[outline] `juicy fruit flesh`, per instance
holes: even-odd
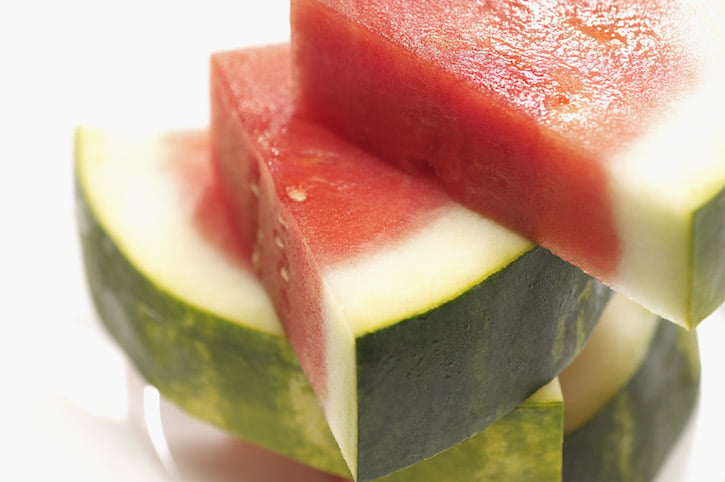
[[[319,0],[357,24],[395,43],[460,79],[504,105],[509,105],[535,119],[542,126],[567,139],[575,139],[585,149],[600,152],[615,149],[620,142],[642,133],[652,109],[660,108],[671,92],[681,90],[692,78],[691,61],[685,51],[678,22],[681,18],[679,0],[648,0],[633,2],[609,2],[605,5],[596,2],[563,0],[545,1],[498,0],[493,2],[445,1],[418,3],[385,0],[338,2]]]
[[[274,187],[283,211],[305,238],[310,253],[321,267],[376,250],[425,225],[437,208],[452,203],[433,179],[420,177],[402,176],[397,170],[370,158],[367,154],[332,135],[303,121],[292,121],[286,127],[284,133],[270,139],[270,148],[276,155],[267,157],[269,171],[274,173]]]
[[[413,171],[435,171],[453,197],[543,246],[668,319],[693,327],[721,301],[723,291],[702,307],[690,277],[701,278],[690,261],[689,240],[704,235],[693,231],[681,210],[693,211],[711,200],[725,185],[723,156],[722,81],[725,77],[721,52],[723,7],[712,1],[694,5],[674,0],[606,3],[549,1],[443,2],[334,2],[327,0],[293,0],[292,26],[298,101],[302,112],[334,131],[386,159]],[[649,215],[644,226],[638,225],[639,211]],[[672,239],[661,226],[671,226],[678,236]],[[640,269],[643,265],[659,266],[654,272]]]
[[[274,52],[261,50],[243,56],[224,54],[214,56],[213,67],[218,72],[233,72],[243,79],[246,72],[258,82],[217,83],[219,89],[233,105],[217,106],[218,111],[259,113],[244,118],[244,130],[250,138],[245,147],[258,143],[269,171],[273,173],[273,190],[285,214],[283,218],[270,220],[262,217],[259,222],[278,222],[284,230],[286,219],[292,219],[305,238],[307,247],[320,265],[331,264],[390,243],[425,223],[436,208],[452,202],[434,180],[402,176],[394,169],[379,162],[367,153],[343,141],[330,133],[295,116],[291,111],[292,101],[289,74],[285,68],[270,68],[270,65],[284,65],[278,58],[287,55],[286,49],[278,49]],[[245,159],[242,163],[250,173],[246,185],[228,187],[227,192],[252,189],[255,199],[259,196],[260,176],[255,159]],[[238,218],[257,219],[255,200],[242,212],[235,213]],[[251,245],[257,244],[256,229],[242,229],[241,233]],[[230,172],[235,167],[223,160],[223,172]],[[214,135],[223,142],[222,135]]]

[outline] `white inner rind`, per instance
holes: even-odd
[[[706,2],[692,2],[682,25],[683,36],[689,44],[687,48],[697,56],[700,63],[699,83],[693,84],[682,98],[674,99],[667,113],[633,144],[624,147],[606,164],[609,174],[616,228],[621,240],[622,254],[616,278],[610,284],[619,291],[626,294],[660,315],[684,326],[693,327],[701,320],[689,320],[692,271],[692,218],[697,209],[707,204],[725,185],[725,56],[722,51],[725,40],[725,25],[721,22],[725,11],[723,2],[714,0]]]
[[[565,434],[572,432],[590,420],[629,382],[641,365],[651,345],[651,341],[659,322],[658,317],[622,295],[614,295],[605,309],[599,322],[587,344],[578,356],[559,376],[565,403],[564,422]]]
[[[349,261],[342,262],[325,269],[322,275],[326,346],[326,367],[328,395],[323,403],[328,422],[346,461],[354,474],[357,466],[357,386],[355,351],[355,338],[425,312],[459,296],[506,266],[534,246],[527,240],[457,205],[452,204],[439,210],[434,219],[424,227],[392,245]]]
[[[506,266],[527,251],[535,247],[532,243],[471,211],[453,203],[437,211],[435,218],[424,227],[392,245],[349,261],[342,262],[325,269],[322,279],[340,315],[355,336],[374,331],[397,322],[428,311],[459,296]]]
[[[283,332],[272,305],[260,283],[251,272],[234,266],[218,249],[203,239],[194,223],[194,208],[200,199],[188,195],[196,191],[184,190],[179,184],[179,177],[170,174],[169,151],[161,136],[142,132],[108,132],[92,129],[81,129],[78,133],[78,165],[80,182],[96,215],[110,236],[133,265],[157,285],[179,299],[222,318],[242,323],[258,330],[281,336]]]

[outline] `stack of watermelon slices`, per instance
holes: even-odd
[[[332,474],[351,476],[319,406],[248,259],[239,255],[239,241],[210,158],[206,132],[143,134],[80,129],[77,136],[76,170],[78,210],[87,276],[101,320],[145,378],[178,406],[238,437]],[[477,435],[433,457],[379,479],[389,482],[534,480],[547,482],[591,480],[649,480],[662,464],[693,409],[698,394],[699,360],[695,335],[653,315],[618,295],[608,304],[587,346],[559,376]],[[318,480],[331,480],[321,473]]]
[[[577,268],[475,212],[491,216],[575,262],[583,255],[582,268],[619,288],[612,275],[629,259],[605,202],[614,191],[629,189],[609,177],[602,185],[603,166],[622,177],[630,172],[594,158],[614,151],[564,126],[567,119],[619,133],[628,155],[652,153],[639,144],[659,139],[632,127],[665,111],[662,129],[671,129],[667,99],[687,89],[647,70],[663,63],[694,82],[696,74],[671,34],[670,4],[652,2],[649,9],[580,10],[554,21],[597,35],[602,14],[616,27],[619,14],[637,35],[647,23],[665,48],[639,74],[667,85],[651,98],[639,93],[604,92],[617,101],[645,100],[634,110],[613,110],[613,119],[587,118],[596,105],[537,117],[505,96],[530,94],[522,88],[473,90],[464,79],[449,75],[459,56],[436,56],[451,51],[479,61],[511,41],[520,63],[502,62],[518,72],[535,60],[520,49],[531,44],[512,2],[471,13],[472,1],[453,9],[413,10],[399,22],[385,16],[397,8],[370,10],[360,4],[295,0],[292,8],[293,49],[283,45],[220,53],[211,58],[212,123],[209,136],[125,138],[81,130],[77,143],[78,196],[88,278],[102,320],[146,377],[183,408],[240,436],[319,468],[361,480],[561,480],[579,480],[646,480],[654,475],[693,407],[699,371],[695,335],[629,305],[618,295],[605,319],[619,319],[616,331],[602,328],[578,359],[612,293]],[[679,286],[674,310],[677,322],[691,327],[721,301],[720,259],[723,156],[709,144],[692,164],[711,177],[662,208],[655,187],[645,189],[645,207],[628,211],[656,213],[656,219],[640,218],[648,234],[673,234],[656,254],[655,276],[674,271],[678,277],[631,289],[667,298]],[[426,29],[409,53],[403,40],[437,14],[461,17],[464,32],[494,30],[493,41],[479,42],[448,28]],[[126,171],[131,184],[177,193],[166,197],[135,198],[132,189],[111,188]],[[548,65],[567,90],[577,85],[576,72],[557,65]],[[562,375],[568,435],[563,438],[557,377]],[[596,379],[591,366],[610,364],[610,379],[586,385],[581,380]],[[569,11],[565,4],[541,2],[542,13]],[[705,138],[711,142],[723,124],[718,117]],[[530,473],[534,451],[548,461]],[[481,67],[474,76],[481,82],[495,74]],[[136,219],[140,206],[152,213],[149,222]],[[493,14],[501,23],[469,22]],[[665,400],[658,411],[646,406],[647,400]],[[405,171],[372,154],[397,159]],[[653,265],[652,257],[623,269]],[[409,106],[410,93],[427,92]],[[518,205],[509,198],[532,193]],[[638,79],[636,69],[617,76]],[[338,55],[349,45],[354,58]],[[628,432],[626,447],[616,437]],[[692,108],[687,98],[677,108]]]

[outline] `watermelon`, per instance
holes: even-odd
[[[351,476],[329,430],[317,401],[288,343],[268,297],[239,249],[210,159],[206,132],[140,133],[81,128],[76,137],[76,184],[78,221],[89,288],[101,321],[147,382],[157,387],[165,398],[192,415],[222,429],[232,435],[329,473],[347,477]],[[481,474],[475,480],[534,480],[556,482],[561,478],[561,443],[563,435],[563,404],[558,382],[552,381],[480,434],[426,462],[384,479],[392,481],[426,481],[465,480],[473,472]]]
[[[586,347],[574,361],[559,377],[565,401],[563,460],[563,480],[573,482],[648,481],[653,479],[663,465],[690,419],[698,401],[700,376],[700,360],[696,334],[659,318],[623,296],[614,296]]]
[[[291,20],[295,95],[301,114],[409,172],[434,174],[453,198],[544,247],[665,318],[691,329],[725,299],[725,126],[725,70],[721,47],[725,42],[725,6],[719,1],[654,0],[601,2],[558,0],[472,2],[441,0],[413,3],[406,0],[291,0]]]
[[[234,218],[252,261],[278,313],[290,343],[321,404],[327,420],[352,474],[359,480],[372,480],[413,464],[479,432],[556,376],[583,346],[609,295],[608,290],[578,269],[451,200],[429,174],[409,175],[294,114],[288,44],[214,54],[211,67],[211,148]]]
[[[84,129],[77,132],[75,169],[77,217],[89,287],[101,321],[149,383],[156,385],[164,396],[189,413],[232,434],[319,469],[345,477],[350,475],[266,294],[241,253],[210,159],[206,132],[143,133]],[[478,435],[426,461],[380,479],[387,482],[520,481],[562,481],[562,430],[566,433],[563,439],[563,481],[647,481],[659,467],[692,411],[697,396],[699,361],[695,334],[663,321],[619,296],[612,299],[584,349],[559,377],[567,406],[562,414],[561,393],[555,380]]]

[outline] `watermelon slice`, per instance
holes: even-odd
[[[211,165],[205,132],[147,133],[80,129],[77,136],[75,172],[79,229],[90,290],[102,322],[146,379],[182,409],[235,435],[327,472],[349,477],[345,464],[261,285],[239,252]],[[566,431],[563,448],[564,481],[648,481],[661,464],[691,413],[697,396],[699,361],[695,334],[666,323],[618,296],[607,307],[585,348],[560,377],[566,403],[563,425],[561,395],[554,381],[478,435],[420,464],[384,477],[380,482],[537,481],[562,481],[562,430]]]
[[[565,401],[564,431],[563,480],[573,482],[648,481],[653,479],[666,460],[694,412],[699,394],[700,360],[696,334],[659,318],[621,295],[613,297],[586,347],[573,362],[559,377]]]
[[[76,142],[77,211],[87,277],[94,304],[102,322],[146,380],[157,387],[166,398],[189,413],[233,435],[326,472],[348,477],[349,473],[316,400],[251,265],[241,257],[209,158],[206,132],[141,133],[80,128]],[[476,480],[532,480],[554,482],[561,481],[563,422],[563,404],[558,382],[552,381],[484,431],[464,443],[412,468],[385,479],[392,481],[425,481],[470,480],[470,474],[478,473]]]
[[[96,310],[106,328],[148,382],[158,387],[164,396],[193,415],[223,429],[240,438],[325,471],[343,474],[348,473],[310,387],[289,347],[270,302],[239,247],[209,156],[207,132],[126,132],[84,128],[77,131],[75,146],[75,171],[77,218],[87,281]]]
[[[371,480],[420,461],[484,429],[558,374],[582,347],[610,292],[576,268],[450,200],[428,175],[408,175],[293,114],[288,45],[280,45],[218,54],[212,58],[212,151],[233,210],[259,275],[276,308],[292,346],[322,406],[329,425],[356,480]]]
[[[473,2],[461,0],[412,3],[406,0],[291,0],[291,14],[297,99],[303,114],[378,155],[413,172],[434,172],[455,199],[534,241],[664,317],[692,328],[722,303],[725,296],[725,99],[722,46],[725,42],[725,8],[720,1],[657,0],[601,2],[558,0]]]

